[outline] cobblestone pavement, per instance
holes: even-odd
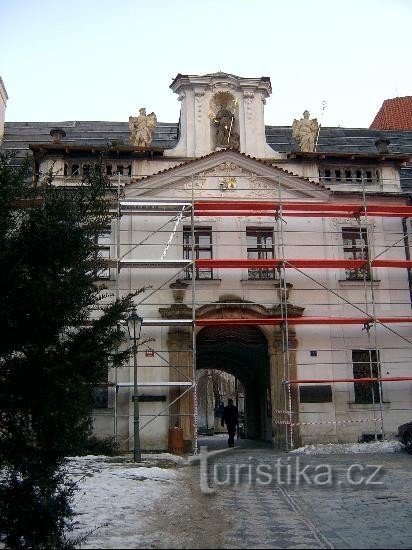
[[[169,505],[163,511],[162,539],[182,548],[412,548],[412,514],[410,505],[412,457],[406,453],[299,456],[274,451],[269,448],[233,448],[207,459],[207,477],[203,476],[203,494],[200,488],[202,466],[197,465],[184,469],[182,475],[186,477],[172,513]],[[207,488],[214,490],[213,494],[204,494]]]

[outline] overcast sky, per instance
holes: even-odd
[[[307,108],[313,117],[320,117],[324,100],[327,104],[320,122],[325,126],[368,127],[385,98],[412,95],[411,49],[412,1],[407,0],[77,0],[0,0],[0,70],[9,98],[5,121],[42,121],[91,120],[125,121],[142,106],[156,113],[160,122],[178,122],[180,103],[169,87],[176,74],[204,74],[221,71],[247,77],[270,76],[273,92],[266,105],[265,122],[270,125],[290,125]]]

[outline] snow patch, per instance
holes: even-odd
[[[392,453],[401,452],[404,448],[403,444],[398,441],[377,441],[379,442],[360,443],[320,444],[304,446],[290,451],[289,454],[298,454],[313,455],[330,454],[369,453],[373,454],[386,453]]]
[[[116,476],[123,478],[129,479],[142,480],[150,479],[155,480],[171,480],[176,478],[176,472],[172,470],[168,469],[164,469],[157,467],[140,467],[132,468],[119,468],[115,470],[111,471],[111,475]]]
[[[108,462],[114,457],[94,456],[72,457],[68,460],[67,469],[71,477],[78,485],[78,490],[74,496],[75,528],[69,538],[75,538],[94,531],[85,542],[81,543],[81,548],[152,548],[158,545],[159,534],[149,527],[151,518],[156,517],[159,504],[171,498],[171,493],[175,494],[179,483],[178,470],[174,467],[168,468],[137,466],[133,463],[125,462],[123,457],[121,462]],[[164,454],[159,455],[164,460]]]

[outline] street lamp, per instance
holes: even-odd
[[[130,339],[133,340],[133,360],[134,388],[133,396],[134,406],[134,451],[133,449],[134,462],[141,462],[140,434],[139,433],[139,402],[137,378],[137,343],[140,337],[141,328],[143,320],[137,313],[136,308],[134,307],[127,321]]]

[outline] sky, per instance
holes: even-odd
[[[6,121],[46,121],[89,120],[126,121],[142,107],[155,112],[159,122],[178,122],[180,104],[169,86],[177,73],[199,75],[222,71],[244,77],[270,76],[273,91],[265,106],[265,124],[270,125],[289,125],[307,109],[325,126],[369,127],[384,99],[412,94],[412,41],[410,37],[412,22],[412,0],[0,0],[0,73],[8,94]]]

